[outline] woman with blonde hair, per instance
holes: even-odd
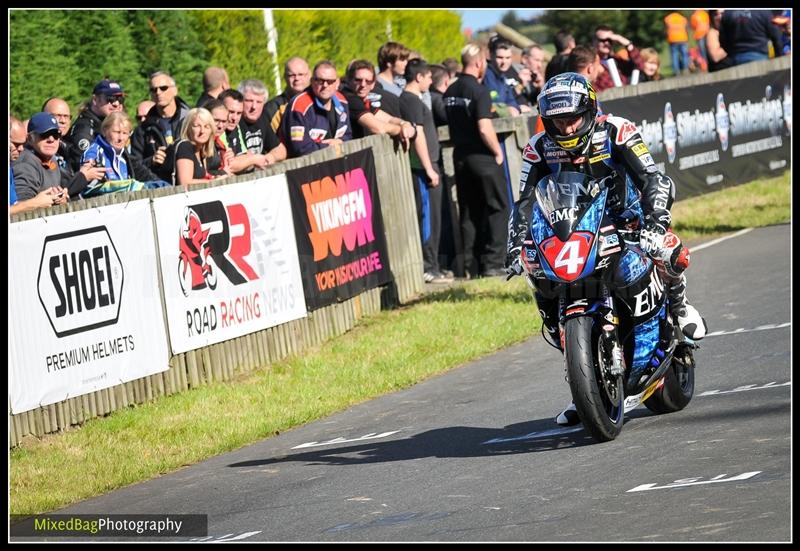
[[[661,79],[660,70],[660,59],[658,51],[653,48],[650,47],[640,50],[640,54],[643,64],[642,74],[640,77],[640,82],[657,81]]]
[[[79,190],[70,190],[71,195],[77,193],[83,198],[121,191],[137,191],[143,189],[155,189],[168,186],[167,182],[161,180],[142,163],[128,153],[128,149],[132,128],[131,120],[125,111],[113,111],[106,116],[100,126],[99,133],[95,135],[94,140],[82,155],[82,164],[100,168],[104,171],[101,177],[92,180]]]
[[[209,170],[208,164],[215,154],[214,134],[215,122],[210,112],[204,108],[193,108],[187,114],[183,122],[180,135],[181,139],[175,146],[175,185],[181,185],[186,189],[192,185],[202,184],[216,178]],[[222,178],[227,177],[228,173],[216,177]]]

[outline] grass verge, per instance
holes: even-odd
[[[749,227],[760,227],[791,221],[791,172],[787,171],[777,177],[764,179],[676,202],[672,210],[674,231],[685,241],[690,242],[710,239]]]
[[[45,512],[180,468],[314,420],[391,391],[408,387],[429,377],[521,341],[539,332],[540,322],[529,289],[520,277],[506,283],[502,277],[464,282],[426,296],[405,307],[381,313],[361,322],[354,330],[296,358],[288,359],[228,383],[217,383],[120,411],[70,431],[26,442],[10,452],[10,494],[11,514],[28,514]],[[783,175],[676,203],[673,212],[678,234],[687,241],[709,238],[746,227],[766,225],[790,221],[790,172]]]

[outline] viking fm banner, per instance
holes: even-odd
[[[154,209],[171,348],[175,354],[232,339],[306,316],[289,196],[284,174],[154,199]]]
[[[392,278],[390,270],[377,185],[373,154],[370,149],[323,163],[287,172],[304,289],[307,306],[312,310],[350,298],[364,291],[390,282]]]
[[[791,88],[790,71],[786,69],[757,76],[706,84],[616,100],[601,101],[603,112],[626,118],[637,125],[647,146],[639,153],[676,181],[677,199],[717,190],[727,186],[749,182],[756,178],[777,176],[790,167],[791,137]]]
[[[9,252],[14,264],[9,271],[9,395],[12,414],[20,413],[167,370],[169,358],[158,279],[156,251],[149,199],[124,204],[105,206],[77,212],[50,216],[9,224]]]

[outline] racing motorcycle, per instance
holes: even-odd
[[[623,427],[624,414],[641,404],[657,414],[679,411],[690,402],[694,391],[694,343],[684,335],[669,313],[668,294],[651,258],[639,248],[639,224],[643,219],[639,192],[628,177],[622,178],[615,173],[599,181],[584,173],[562,171],[544,177],[536,185],[536,203],[532,213],[530,227],[521,252],[522,265],[529,284],[536,278],[539,291],[550,298],[558,298],[558,311],[560,343],[550,343],[563,351],[569,385],[576,408],[585,429],[597,440],[603,442],[616,438]]]

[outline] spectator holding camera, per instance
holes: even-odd
[[[541,46],[534,44],[523,49],[521,59],[524,66],[530,71],[531,79],[522,88],[522,94],[530,104],[536,104],[537,97],[546,82],[544,78],[544,68],[545,54]]]
[[[155,103],[148,113],[146,119],[136,128],[131,137],[131,155],[141,162],[161,178],[165,180],[169,179],[174,167],[168,161],[167,148],[175,142],[175,137],[179,134],[182,122],[189,110],[188,104],[178,96],[178,88],[174,79],[168,74],[162,71],[158,71],[150,76],[149,86],[151,97]]]
[[[42,192],[54,187],[52,205],[67,203],[68,198],[66,190],[61,187],[62,177],[56,157],[59,148],[61,135],[56,118],[51,113],[40,112],[33,115],[28,122],[26,143],[18,158],[12,165],[15,191],[18,201],[24,201],[32,199]]]
[[[132,159],[126,148],[132,131],[132,123],[125,111],[112,113],[103,120],[99,133],[84,154],[82,160],[84,165],[88,164],[102,169],[102,176],[89,181],[85,187],[78,192],[84,198],[102,194],[123,191],[137,191],[141,189],[152,189],[169,186],[168,183],[160,179],[138,160]],[[70,192],[74,195],[76,190],[71,188]]]
[[[629,84],[631,76],[634,70],[644,71],[643,62],[638,48],[628,39],[616,33],[609,26],[601,25],[596,28],[593,41],[593,45],[600,59],[601,64],[610,77],[615,86],[621,86]],[[628,59],[614,53],[614,44],[618,44],[626,50]]]

